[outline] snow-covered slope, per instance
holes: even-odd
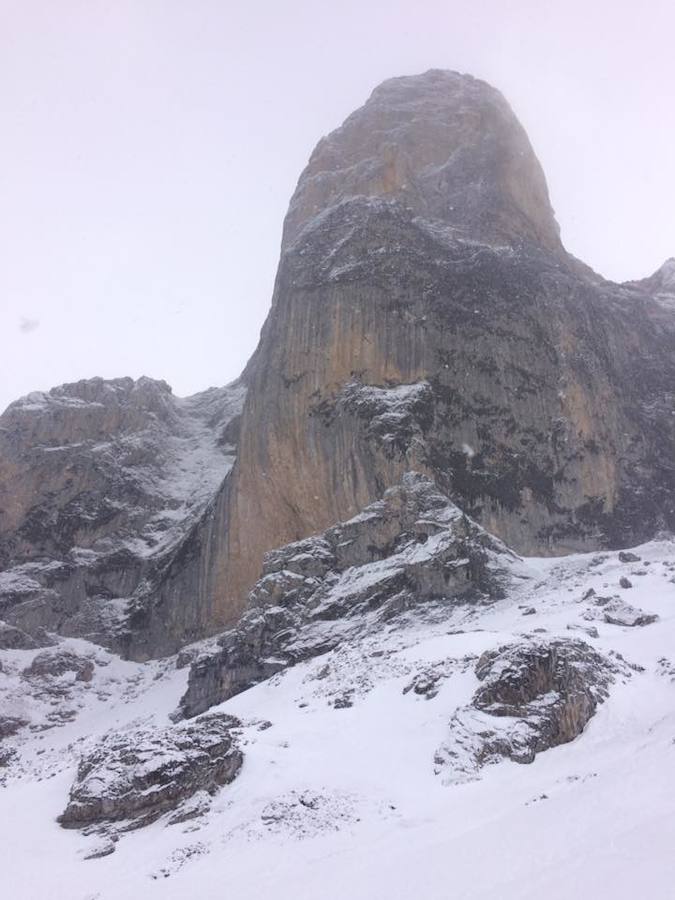
[[[369,900],[527,898],[670,898],[674,881],[675,797],[675,541],[663,538],[636,549],[622,561],[616,552],[521,562],[507,597],[485,604],[458,601],[441,615],[422,615],[413,610],[235,696],[217,709],[239,718],[238,743],[245,760],[237,779],[203,802],[196,817],[174,825],[166,815],[145,828],[118,834],[114,853],[98,859],[83,859],[101,847],[102,836],[61,829],[55,819],[66,807],[79,756],[108,731],[167,725],[185,687],[187,671],[170,660],[143,664],[124,662],[82,641],[67,640],[55,649],[91,657],[93,671],[55,676],[21,675],[40,650],[4,650],[0,683],[2,710],[33,722],[0,744],[18,755],[4,768],[0,845],[3,849],[3,896],[25,900],[48,894],[55,900],[130,900],[136,898],[300,898]],[[607,696],[576,740],[541,752],[527,766],[506,760],[478,768],[469,779],[453,779],[453,758],[438,752],[451,740],[454,715],[468,705],[480,684],[474,667],[483,653],[508,644],[531,646],[551,640],[582,640],[614,668]],[[615,625],[616,620],[632,621],[627,606],[659,617],[645,625]],[[73,712],[50,722],[54,709]]]

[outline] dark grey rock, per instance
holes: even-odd
[[[7,768],[18,758],[17,751],[13,748],[4,747],[0,744],[0,769]]]
[[[44,645],[22,630],[3,622],[0,622],[0,650],[27,649],[34,649]]]
[[[221,651],[198,659],[191,667],[187,689],[177,715],[191,717],[289,666],[332,649],[349,636],[393,619],[413,609],[452,607],[456,602],[479,602],[502,596],[515,555],[462,513],[424,476],[407,472],[400,485],[388,490],[382,500],[369,506],[353,518],[318,535],[273,551],[266,558],[263,574],[249,596],[250,608],[237,627],[220,637]]]
[[[614,599],[607,604],[603,609],[603,615],[605,622],[611,624],[632,627],[648,625],[658,621],[658,615],[646,612],[638,608],[632,606],[619,599]]]
[[[4,714],[0,716],[0,740],[12,736],[18,732],[21,728],[25,727],[28,723],[27,721],[19,717]]]
[[[531,763],[538,753],[573,740],[580,735],[597,708],[605,699],[619,667],[580,639],[555,639],[509,644],[483,654],[476,665],[476,674],[481,683],[470,706],[457,712],[451,723],[450,741],[436,755],[438,766],[451,765],[457,777],[473,777],[481,766],[507,758],[520,763]]]
[[[333,707],[336,709],[342,709],[351,708],[353,705],[353,697],[348,694],[344,694],[335,698],[333,702]]]
[[[619,562],[639,562],[643,559],[635,553],[633,553],[629,550],[622,550],[619,554]]]
[[[176,656],[176,668],[181,669],[186,668],[192,664],[199,657],[199,650],[192,645],[181,650]]]
[[[621,588],[625,589],[629,589],[633,587],[632,583],[627,577],[623,576],[622,576],[619,583]]]
[[[23,672],[26,677],[33,678],[59,677],[69,673],[73,673],[76,681],[88,682],[92,680],[96,664],[91,659],[68,650],[54,649],[44,651],[36,655],[31,663]]]
[[[403,694],[407,694],[411,691],[417,695],[422,696],[426,699],[432,699],[437,696],[442,676],[441,672],[431,669],[427,669],[417,673],[413,678],[403,689]]]
[[[637,562],[641,561],[641,557],[629,551],[620,551],[618,555],[618,560],[624,563]]]
[[[124,822],[124,830],[144,826],[169,811],[175,811],[183,803],[201,790],[211,794],[235,778],[242,764],[243,757],[231,732],[240,723],[231,716],[215,715],[203,717],[186,726],[142,728],[110,733],[82,757],[65,811],[58,820],[63,827],[82,828]]]

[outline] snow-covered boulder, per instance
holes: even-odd
[[[437,752],[436,760],[439,770],[449,766],[449,781],[473,777],[482,766],[507,758],[520,763],[532,763],[537,753],[573,740],[580,735],[600,704],[607,698],[610,685],[619,669],[618,665],[582,641],[575,639],[531,640],[509,644],[484,653],[477,662],[475,671],[480,683],[469,706],[458,709],[451,721],[449,741]]]
[[[61,826],[72,828],[107,825],[124,820],[126,830],[148,824],[167,812],[172,811],[202,790],[212,794],[235,778],[244,760],[231,731],[240,724],[233,717],[224,715],[209,715],[196,720],[188,725],[163,728],[139,728],[109,733],[81,759],[66,809],[59,819]]]
[[[658,620],[658,615],[644,611],[629,604],[615,597],[603,607],[602,612],[604,621],[610,624],[632,627],[643,626],[654,623]]]
[[[25,669],[23,674],[30,678],[59,678],[70,673],[76,681],[88,682],[92,680],[95,666],[92,659],[69,650],[56,648],[41,652],[34,657],[30,665]]]

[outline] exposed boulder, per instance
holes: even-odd
[[[597,708],[606,698],[619,667],[581,640],[573,639],[538,640],[509,644],[483,654],[476,665],[476,675],[480,683],[469,706],[458,710],[451,721],[449,741],[438,751],[436,760],[439,770],[447,766],[451,781],[474,777],[482,766],[507,758],[520,763],[531,763],[538,753],[573,740],[580,735]]]
[[[637,562],[641,561],[641,557],[630,551],[620,551],[618,555],[619,562],[626,563]]]
[[[72,673],[75,681],[90,682],[94,673],[95,665],[92,659],[78,654],[72,651],[55,648],[51,650],[46,650],[36,655],[29,666],[25,669],[23,674],[30,678],[57,678]]]
[[[34,649],[50,645],[52,642],[45,632],[39,628],[37,634],[30,634],[20,629],[6,623],[0,621],[0,650],[21,650]]]
[[[175,810],[201,790],[211,794],[235,778],[242,764],[243,758],[232,732],[239,724],[232,716],[212,715],[203,717],[189,724],[164,728],[140,728],[110,733],[82,757],[66,808],[58,820],[62,826],[70,828],[105,827],[124,821],[124,830],[144,826],[154,821],[166,812]]]
[[[584,625],[580,623],[570,623],[566,626],[567,630],[580,632],[592,638],[597,639],[599,635],[597,628],[594,626],[588,625]]]
[[[658,615],[646,612],[643,610],[632,606],[615,597],[602,607],[602,617],[606,623],[630,627],[643,626],[651,624],[658,620]]]
[[[403,695],[412,691],[417,695],[422,696],[428,700],[436,697],[443,677],[443,673],[432,668],[429,668],[417,673],[413,678],[403,689]]]
[[[197,659],[190,669],[188,688],[181,702],[180,713],[190,717],[264,679],[283,668],[333,648],[347,637],[428,603],[447,607],[458,601],[478,601],[501,596],[516,556],[466,516],[425,476],[407,472],[400,485],[389,489],[381,500],[365,508],[359,515],[314,537],[299,541],[267,554],[262,577],[249,595],[249,609],[237,627],[221,636],[219,652]]]
[[[2,714],[0,717],[0,740],[14,735],[22,728],[26,726],[28,722],[20,717]]]

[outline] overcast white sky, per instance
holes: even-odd
[[[439,67],[469,72],[500,87],[523,122],[544,167],[566,247],[604,275],[619,280],[650,275],[675,249],[675,5],[672,0],[444,0],[248,0],[0,0],[0,327],[3,336],[0,363],[0,408],[28,391],[90,376],[148,375],[168,380],[180,396],[235,378],[253,349],[269,304],[284,213],[299,174],[317,140],[341,122],[383,78]]]

